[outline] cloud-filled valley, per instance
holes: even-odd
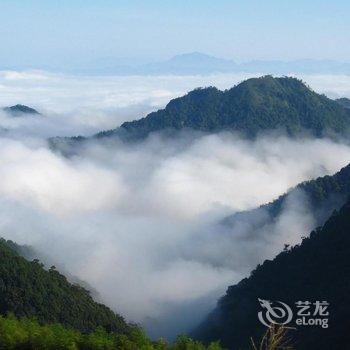
[[[315,139],[307,137],[293,138],[272,133],[250,140],[232,133],[206,134],[184,132],[173,138],[164,138],[162,134],[154,134],[142,142],[128,144],[117,141],[89,141],[73,157],[67,158],[49,148],[45,138],[58,135],[89,135],[101,130],[114,127],[126,120],[137,119],[196,86],[214,85],[226,89],[247,77],[229,75],[181,77],[162,77],[74,78],[38,72],[1,72],[0,77],[0,104],[4,106],[17,103],[28,104],[43,112],[40,118],[9,118],[3,112],[0,116],[0,126],[6,129],[0,139],[0,235],[23,244],[30,244],[44,257],[88,284],[97,292],[100,299],[129,320],[144,323],[151,331],[162,322],[167,333],[173,335],[194,326],[212,307],[228,286],[244,277],[263,259],[273,257],[287,243],[295,244],[314,227],[313,215],[307,215],[307,204],[302,193],[289,199],[288,204],[276,222],[247,238],[244,230],[233,232],[218,223],[227,216],[239,211],[255,208],[274,199],[300,182],[335,172],[350,162],[350,144],[343,140]],[[350,96],[348,77],[338,77],[338,85],[334,85],[334,78],[327,76],[311,76],[304,79],[317,90],[333,96]],[[186,309],[181,318],[176,311]]]

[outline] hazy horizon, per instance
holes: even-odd
[[[297,59],[316,59],[349,62],[350,50],[348,35],[350,25],[347,16],[350,9],[350,4],[344,0],[309,2],[298,0],[291,3],[274,0],[262,2],[255,0],[249,2],[220,0],[213,3],[209,0],[188,2],[183,0],[175,2],[155,0],[144,2],[138,0],[128,1],[118,1],[104,0],[99,2],[78,0],[72,1],[49,2],[41,0],[15,1],[3,0],[0,5],[0,42],[3,49],[0,61],[0,69],[15,68],[39,68],[57,67],[63,70],[71,69],[82,64],[97,64],[101,61],[111,59],[123,64],[132,62],[140,64],[166,60],[177,55],[192,52],[200,52],[213,56],[237,61],[266,60],[291,61]]]
[[[252,58],[244,60],[237,60],[234,58],[211,55],[204,52],[193,51],[195,52],[183,52],[164,58],[160,58],[147,59],[140,57],[119,57],[115,56],[103,57],[92,59],[88,57],[82,58],[79,61],[69,60],[69,63],[62,61],[56,61],[44,62],[37,61],[23,64],[17,64],[15,58],[12,64],[0,62],[0,71],[43,72],[58,74],[65,74],[83,76],[144,76],[151,75],[155,76],[160,75],[196,75],[245,73],[256,74],[288,75],[293,74],[323,74],[350,75],[350,61],[345,61],[323,58],[310,58],[302,57],[286,60],[276,58],[270,59],[266,59]]]

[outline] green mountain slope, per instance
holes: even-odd
[[[116,314],[104,305],[94,302],[88,291],[79,286],[69,283],[66,278],[53,268],[46,271],[37,259],[30,262],[18,254],[18,246],[6,241],[2,239],[0,242],[0,315],[5,315],[11,312],[18,317],[36,317],[40,322],[47,323],[51,323],[58,322],[62,324],[84,332],[91,331],[100,326],[109,331],[113,331],[121,333],[126,333],[132,328],[123,319],[122,317]]]
[[[282,301],[293,307],[297,301],[326,301],[330,303],[329,312],[329,328],[323,328],[319,326],[296,326],[296,330],[290,334],[294,337],[294,348],[299,350],[308,349],[328,350],[344,349],[348,348],[350,341],[350,321],[348,316],[350,312],[349,296],[350,292],[350,200],[338,212],[334,213],[324,226],[311,233],[309,238],[305,238],[301,244],[281,253],[272,261],[268,260],[251,273],[250,277],[243,280],[235,286],[229,287],[225,296],[220,300],[216,309],[202,325],[194,333],[197,338],[206,341],[214,339],[220,339],[224,345],[232,349],[243,349],[248,347],[248,337],[259,338],[266,328],[259,321],[257,315],[261,309],[258,298],[262,299]]]
[[[228,227],[235,233],[236,228],[240,228],[242,222],[249,223],[249,225],[245,225],[247,235],[263,227],[271,224],[276,221],[286,207],[288,202],[288,198],[295,196],[302,193],[303,197],[303,201],[307,203],[308,213],[312,215],[317,226],[322,225],[335,209],[339,209],[346,201],[350,196],[350,164],[331,176],[329,175],[312,180],[304,182],[293,188],[272,202],[261,206],[255,209],[237,213],[224,219],[222,224]]]
[[[142,329],[134,325],[127,324],[122,317],[114,313],[104,305],[94,302],[88,291],[77,285],[71,284],[53,267],[46,271],[37,259],[30,262],[18,254],[30,255],[34,253],[30,247],[20,246],[13,242],[0,239],[0,349],[67,350],[110,350],[114,349],[125,350],[179,350],[183,349],[204,350],[222,350],[218,343],[212,343],[206,346],[185,336],[179,336],[174,344],[168,344],[163,340],[153,341],[146,337]]]
[[[340,104],[322,95],[317,94],[298,79],[286,77],[280,78],[274,78],[269,76],[247,80],[229,90],[221,91],[213,87],[193,90],[184,96],[170,101],[164,109],[154,112],[139,120],[123,123],[120,128],[99,133],[98,137],[112,136],[112,135],[136,139],[144,137],[150,133],[161,130],[178,130],[188,128],[208,132],[213,132],[225,130],[239,131],[249,136],[253,136],[262,131],[277,129],[281,129],[292,135],[305,130],[314,136],[320,136],[326,133],[342,133],[350,128],[350,112]]]

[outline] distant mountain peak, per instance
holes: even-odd
[[[28,115],[40,115],[40,113],[36,110],[33,108],[29,107],[25,105],[19,104],[17,104],[12,106],[3,108],[4,111],[13,116]]]
[[[214,56],[199,52],[188,52],[190,53],[185,53],[174,56],[167,61],[169,62],[173,62],[173,63],[177,62],[182,63],[199,63],[197,62],[207,63],[228,62],[233,63],[233,61],[232,61]]]

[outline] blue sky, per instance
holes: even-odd
[[[145,61],[167,58],[180,53],[198,51],[235,60],[317,58],[350,61],[350,22],[348,18],[350,11],[350,2],[343,0],[230,0],[191,0],[142,0],[93,0],[0,0],[0,36],[1,50],[0,65],[44,65],[51,62],[69,64],[81,61],[92,61],[107,57],[136,58]]]

